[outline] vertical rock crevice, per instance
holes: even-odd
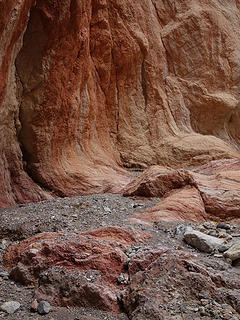
[[[46,46],[47,36],[44,30],[43,23],[40,11],[35,7],[33,7],[30,12],[30,17],[23,39],[23,45],[16,59],[15,66],[16,64],[16,78],[19,79],[19,85],[18,87],[20,100],[19,111],[19,118],[21,125],[21,129],[18,136],[25,163],[27,164],[34,159],[38,147],[35,143],[35,136],[32,124],[32,119],[33,115],[37,116],[38,111],[37,109],[39,104],[43,102],[44,93],[42,88],[44,80],[44,73],[46,70],[44,67],[44,63],[43,59],[45,46]]]

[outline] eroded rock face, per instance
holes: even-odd
[[[178,189],[188,185],[192,185],[192,186],[196,185],[196,184],[191,174],[186,170],[175,170],[167,167],[157,166],[153,166],[148,169],[141,175],[130,182],[123,191],[123,196],[157,197],[161,197],[170,191],[174,189]]]
[[[213,159],[239,157],[239,119],[240,115],[239,100],[239,51],[240,9],[238,1],[219,1],[188,0],[160,1],[150,0],[136,1],[94,0],[88,1],[65,0],[60,3],[55,0],[11,0],[0,4],[2,15],[0,33],[0,118],[1,122],[0,141],[0,206],[13,205],[18,202],[36,201],[49,197],[35,182],[59,195],[72,195],[103,191],[118,192],[131,180],[129,174],[120,169],[119,165],[130,167],[145,167],[152,164],[168,165],[177,167],[201,164]]]

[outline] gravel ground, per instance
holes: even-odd
[[[68,198],[64,198],[23,205],[5,209],[1,208],[0,213],[1,220],[0,229],[0,304],[6,301],[14,300],[20,302],[21,306],[19,310],[12,315],[7,315],[0,311],[0,318],[19,320],[24,319],[78,320],[124,320],[129,319],[125,314],[115,315],[97,310],[80,308],[65,308],[53,307],[49,315],[41,316],[30,311],[30,307],[33,300],[34,289],[30,287],[25,287],[12,281],[8,277],[1,274],[4,270],[2,263],[2,256],[4,251],[10,243],[24,239],[41,232],[56,232],[60,231],[71,232],[82,232],[87,230],[109,225],[120,226],[126,226],[124,219],[128,218],[131,214],[143,211],[153,206],[161,200],[159,199],[147,199],[149,200],[122,197],[121,195],[105,194],[94,195]],[[177,249],[184,249],[194,252],[195,250],[184,243],[176,234],[176,227],[180,223],[157,222],[152,228],[145,225],[134,225],[135,228],[139,228],[153,233],[156,236],[147,244],[159,244]],[[236,226],[235,231],[240,233],[240,227]],[[200,226],[191,224],[195,228],[200,228]],[[212,260],[217,258],[211,256]]]
[[[2,256],[5,249],[13,242],[22,240],[41,232],[56,232],[60,231],[71,232],[82,232],[87,230],[109,225],[121,226],[125,225],[124,220],[132,214],[146,209],[151,207],[157,203],[160,199],[139,200],[122,197],[121,195],[107,194],[95,195],[67,198],[62,198],[24,205],[20,205],[10,208],[0,208],[0,215],[1,219],[0,230],[0,272],[4,270],[2,263]],[[21,309],[12,315],[8,315],[0,311],[0,318],[4,318],[17,320],[24,319],[81,320],[89,320],[93,319],[98,320],[107,320],[128,319],[127,315],[114,315],[97,310],[89,310],[81,308],[54,308],[48,315],[42,316],[30,312],[30,307],[33,300],[34,289],[25,287],[12,281],[6,276],[0,278],[0,304],[6,301],[14,300],[21,303]],[[146,226],[134,226],[145,230]]]
[[[69,232],[82,232],[90,229],[108,225],[112,225],[123,226],[123,220],[132,214],[144,210],[153,206],[160,201],[159,199],[139,200],[128,198],[113,194],[97,194],[99,195],[85,196],[44,201],[27,205],[19,205],[12,208],[0,209],[1,222],[0,229],[0,239],[21,240],[40,232],[57,232],[63,230]]]

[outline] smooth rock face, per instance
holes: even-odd
[[[213,159],[239,157],[240,120],[239,93],[240,6],[238,1],[177,0],[169,1],[144,0],[140,1],[100,0],[64,0],[60,3],[55,0],[13,0],[1,2],[0,61],[0,206],[10,206],[20,202],[37,201],[48,198],[49,194],[37,185],[43,186],[45,190],[54,191],[54,195],[74,195],[92,192],[119,192],[130,180],[130,174],[120,169],[119,165],[130,167],[144,167],[155,164],[179,167],[205,163]]]
[[[205,207],[200,194],[198,190],[194,187],[188,186],[180,189],[173,190],[164,196],[158,204],[151,208],[145,211],[138,214],[132,215],[133,219],[137,219],[140,221],[149,222],[151,223],[155,221],[186,221],[201,222],[207,220],[207,215],[205,211]],[[131,218],[130,218],[129,221],[135,221]]]
[[[128,184],[123,192],[124,196],[133,196],[156,197],[161,197],[165,195],[165,194],[173,189],[179,189],[187,185],[195,185],[195,182],[191,174],[186,170],[175,170],[167,167],[157,166],[152,166],[143,173],[143,174],[136,178]]]
[[[215,161],[211,162],[207,165],[197,168],[197,170],[192,173],[195,181],[201,194],[205,207],[206,211],[210,214],[224,219],[232,217],[238,218],[240,215],[240,192],[239,194],[240,186],[240,160],[222,160],[220,161]]]
[[[190,229],[192,228],[187,228],[189,229],[184,233],[184,237],[183,238],[187,243],[203,252],[210,253],[216,249],[223,244],[224,240],[208,235],[205,234],[201,232]]]

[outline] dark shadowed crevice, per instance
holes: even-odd
[[[46,43],[47,37],[44,31],[40,11],[34,7],[31,11],[29,22],[23,39],[23,45],[16,59],[15,66],[16,64],[16,76],[18,84],[18,94],[20,103],[19,110],[19,118],[21,125],[21,129],[19,133],[18,138],[23,155],[23,159],[26,164],[27,169],[29,162],[34,160],[36,152],[34,127],[33,126],[33,120],[37,117],[38,111],[38,107],[41,103],[43,99],[43,83],[44,77],[43,54]]]
[[[44,96],[43,92],[44,88],[44,74],[46,71],[46,61],[44,61],[44,52],[47,40],[47,36],[44,30],[41,12],[38,8],[34,7],[31,9],[29,21],[23,38],[23,44],[15,62],[16,70],[17,90],[18,100],[20,101],[19,108],[19,119],[21,127],[18,133],[18,139],[23,158],[23,167],[24,169],[34,182],[41,186],[45,191],[50,191],[48,188],[35,179],[30,169],[31,163],[37,163],[38,161],[37,157],[36,130],[37,128],[33,126],[39,116],[39,107],[43,102]]]

